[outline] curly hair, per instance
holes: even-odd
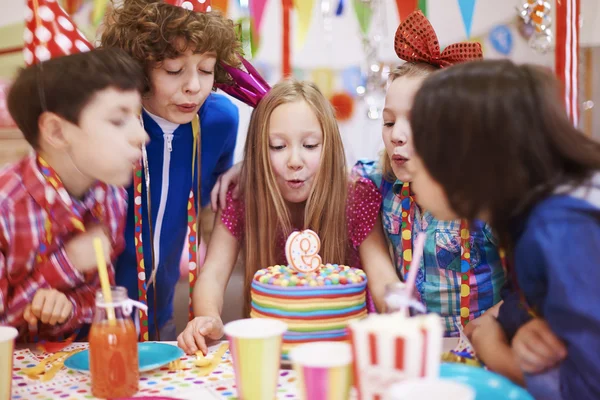
[[[197,13],[156,0],[124,0],[120,6],[115,5],[113,0],[112,12],[106,14],[101,40],[101,47],[117,47],[126,51],[143,66],[146,76],[146,90],[150,89],[148,74],[151,69],[166,59],[178,57],[190,49],[196,52],[215,52],[218,61],[236,67],[240,65],[241,45],[232,21],[222,16],[219,12]],[[215,69],[215,83],[228,83],[232,79],[217,61]]]

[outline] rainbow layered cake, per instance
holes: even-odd
[[[347,325],[350,321],[363,318],[367,316],[366,297],[367,278],[363,270],[340,265],[326,264],[311,272],[300,272],[289,266],[273,266],[260,270],[255,274],[251,287],[251,318],[275,318],[288,324],[288,330],[284,337],[282,352],[283,358],[287,359],[288,351],[297,344],[316,341],[348,341]]]

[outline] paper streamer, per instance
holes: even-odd
[[[291,11],[293,7],[293,0],[282,0],[282,27],[283,31],[282,50],[282,76],[284,79],[292,75],[291,59],[290,26]]]
[[[563,84],[563,92],[566,109],[569,116],[575,126],[579,126],[579,105],[578,96],[579,74],[578,68],[579,60],[579,37],[580,31],[579,27],[580,5],[580,0],[563,0],[556,2],[556,36],[555,59],[555,70],[558,77]]]
[[[427,17],[428,13],[427,12],[427,0],[419,0],[418,2],[418,6],[419,8],[426,17]]]
[[[218,10],[222,12],[222,14],[226,16],[227,14],[229,2],[228,0],[211,0],[211,5],[213,10]]]
[[[251,17],[253,21],[253,33],[255,38],[260,37],[260,31],[263,19],[266,4],[266,0],[249,0],[249,10]]]

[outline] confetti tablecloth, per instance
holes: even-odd
[[[181,399],[237,399],[233,368],[228,350],[223,357],[221,363],[210,375],[202,377],[197,375],[198,368],[192,364],[192,357],[185,356],[181,358],[184,368],[179,371],[170,371],[167,366],[151,371],[140,373],[139,391],[135,397],[166,396]],[[47,382],[32,379],[25,375],[21,370],[37,365],[43,358],[48,357],[48,353],[35,353],[28,349],[17,349],[14,354],[12,393],[12,400],[58,400],[93,399],[89,374],[75,371],[64,368],[51,380]],[[296,377],[292,370],[280,370],[277,398],[289,400],[298,399],[296,385]],[[87,343],[79,343],[68,346],[65,351],[83,348],[87,348]],[[213,351],[219,346],[214,346],[209,349]]]

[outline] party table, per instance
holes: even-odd
[[[166,366],[150,371],[140,373],[139,391],[135,397],[153,397],[164,396],[179,399],[236,399],[235,379],[229,351],[223,355],[221,362],[215,370],[208,376],[198,376],[198,368],[193,365],[194,356],[185,356],[181,358],[180,369],[174,370]],[[50,380],[43,382],[38,379],[31,379],[21,371],[36,365],[51,354],[35,351],[30,348],[17,346],[13,358],[12,399],[17,400],[64,400],[93,399],[89,374],[63,368]],[[277,393],[277,399],[298,399],[295,374],[293,370],[287,369],[281,369],[279,373],[279,381]],[[73,343],[62,351],[84,349],[88,348],[88,343]],[[456,339],[444,339],[444,350],[451,349],[456,343]],[[209,347],[209,351],[216,351],[218,344]],[[257,368],[260,368],[260,361],[257,360]],[[168,344],[176,345],[175,341]]]

